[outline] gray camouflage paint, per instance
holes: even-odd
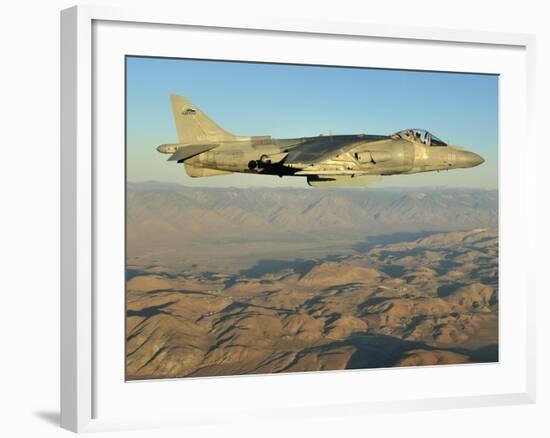
[[[274,139],[269,136],[235,136],[222,129],[191,102],[183,97],[171,95],[171,103],[180,143],[159,145],[157,151],[171,155],[169,160],[184,163],[187,174],[192,177],[200,177],[240,173],[306,177],[309,185],[317,187],[363,186],[381,179],[382,176],[475,167],[485,162],[482,157],[459,146],[449,146],[427,131],[414,129],[405,130],[391,135],[335,135],[285,139]]]

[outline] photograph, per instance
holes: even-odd
[[[125,292],[125,372],[127,381],[430,366],[461,366],[499,362],[499,78],[497,74],[387,69],[352,66],[266,63],[244,61],[125,56],[125,135],[126,167]]]

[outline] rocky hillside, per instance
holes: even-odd
[[[258,266],[233,274],[198,271],[168,272],[159,264],[150,266],[128,279],[127,287],[127,378],[134,379],[244,374],[481,362],[498,361],[498,237],[495,229],[478,228],[471,231],[439,233],[409,241],[374,245],[354,254]],[[349,206],[345,213],[375,220],[371,211],[398,210],[412,219],[417,214],[443,225],[446,221],[411,205],[408,199],[413,196],[435,208],[440,203],[490,203],[491,192],[445,198],[440,195],[422,195],[416,193],[381,195],[348,194],[356,201],[378,206],[361,213]],[[231,201],[230,190],[224,207],[220,207],[224,219],[233,205],[248,205],[246,211],[252,210],[259,223],[276,217],[248,204],[250,199]],[[187,194],[170,191],[178,199],[194,199],[197,210],[202,211],[200,205],[211,203],[218,193]],[[272,202],[279,196],[294,201],[288,208],[297,208],[305,195],[299,191],[289,194],[256,194]],[[341,195],[316,194],[324,205],[339,204]],[[475,220],[494,220],[493,214],[480,208]],[[153,203],[154,191],[132,195],[143,196]],[[174,216],[187,209],[174,207]],[[310,212],[317,204],[309,203]]]

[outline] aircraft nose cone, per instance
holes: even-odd
[[[481,164],[485,161],[481,156],[472,152],[465,152],[461,157],[462,165],[465,167],[473,167],[477,166]]]
[[[471,152],[472,158],[471,157],[472,167],[477,166],[485,162],[484,158],[477,154]]]

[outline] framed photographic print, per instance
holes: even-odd
[[[533,105],[533,36],[269,19],[219,21],[202,17],[79,6],[62,11],[62,426],[75,431],[197,424],[250,417],[333,415],[534,402],[533,277],[529,258],[534,246],[534,173],[527,160],[534,147],[531,124]]]

